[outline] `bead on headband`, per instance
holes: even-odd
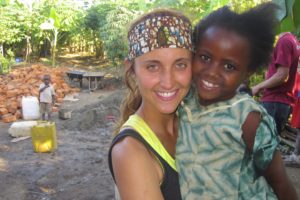
[[[161,13],[160,15],[148,17],[142,21],[136,24],[128,33],[129,49],[128,59],[131,60],[155,49],[164,48],[183,48],[188,50],[193,51],[193,47],[191,38],[192,32],[192,27],[189,21],[179,17],[168,15],[170,14]]]

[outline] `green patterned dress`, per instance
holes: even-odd
[[[223,199],[236,200],[240,199],[251,200],[277,199],[272,189],[261,174],[268,166],[273,158],[274,153],[279,142],[276,132],[275,125],[273,120],[262,107],[249,96],[245,94],[238,94],[231,99],[223,102],[219,102],[205,107],[199,104],[197,94],[191,90],[189,94],[184,100],[178,111],[179,117],[179,136],[176,148],[176,163],[179,174],[180,184],[182,197],[186,200],[213,199]],[[253,111],[260,111],[262,120],[257,130],[252,153],[246,150],[246,146],[242,139],[242,132],[241,128],[248,114]]]

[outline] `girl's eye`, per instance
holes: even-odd
[[[156,64],[150,64],[146,66],[147,70],[148,70],[152,72],[159,70],[158,69],[158,65]]]
[[[224,65],[225,69],[225,70],[230,71],[230,70],[234,70],[237,68],[233,65],[228,63]]]
[[[210,60],[210,57],[206,55],[200,55],[201,60],[202,60],[206,62]]]

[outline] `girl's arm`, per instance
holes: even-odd
[[[294,200],[298,200],[297,195],[296,190],[295,190],[286,173],[284,164],[283,163],[281,158],[281,154],[277,151],[276,152],[273,159],[268,167],[263,174],[265,177],[268,183],[270,184],[278,198],[283,200],[285,199]]]
[[[283,200],[286,199],[293,200],[297,200],[297,194],[293,186],[289,180],[285,170],[285,168],[282,161],[280,153],[277,150],[274,155],[273,159],[267,169],[262,174],[266,179],[269,184],[273,189],[278,198]],[[249,151],[252,152],[256,134],[256,131],[258,127],[261,120],[260,113],[256,112],[250,112],[245,122],[242,127],[243,133],[242,137]]]
[[[113,170],[117,186],[122,200],[154,200],[164,200],[160,189],[160,184],[162,181],[163,174],[160,165],[152,155],[145,147],[142,143],[131,137],[127,137],[115,145],[112,150],[112,160]]]

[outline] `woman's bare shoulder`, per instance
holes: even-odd
[[[162,180],[162,174],[160,166],[157,161],[143,143],[132,137],[126,137],[116,144],[114,146],[112,150],[112,161],[115,178],[122,199],[162,199],[162,196],[160,188],[160,184]],[[147,198],[143,195],[147,194]],[[136,188],[133,191],[132,188]]]

